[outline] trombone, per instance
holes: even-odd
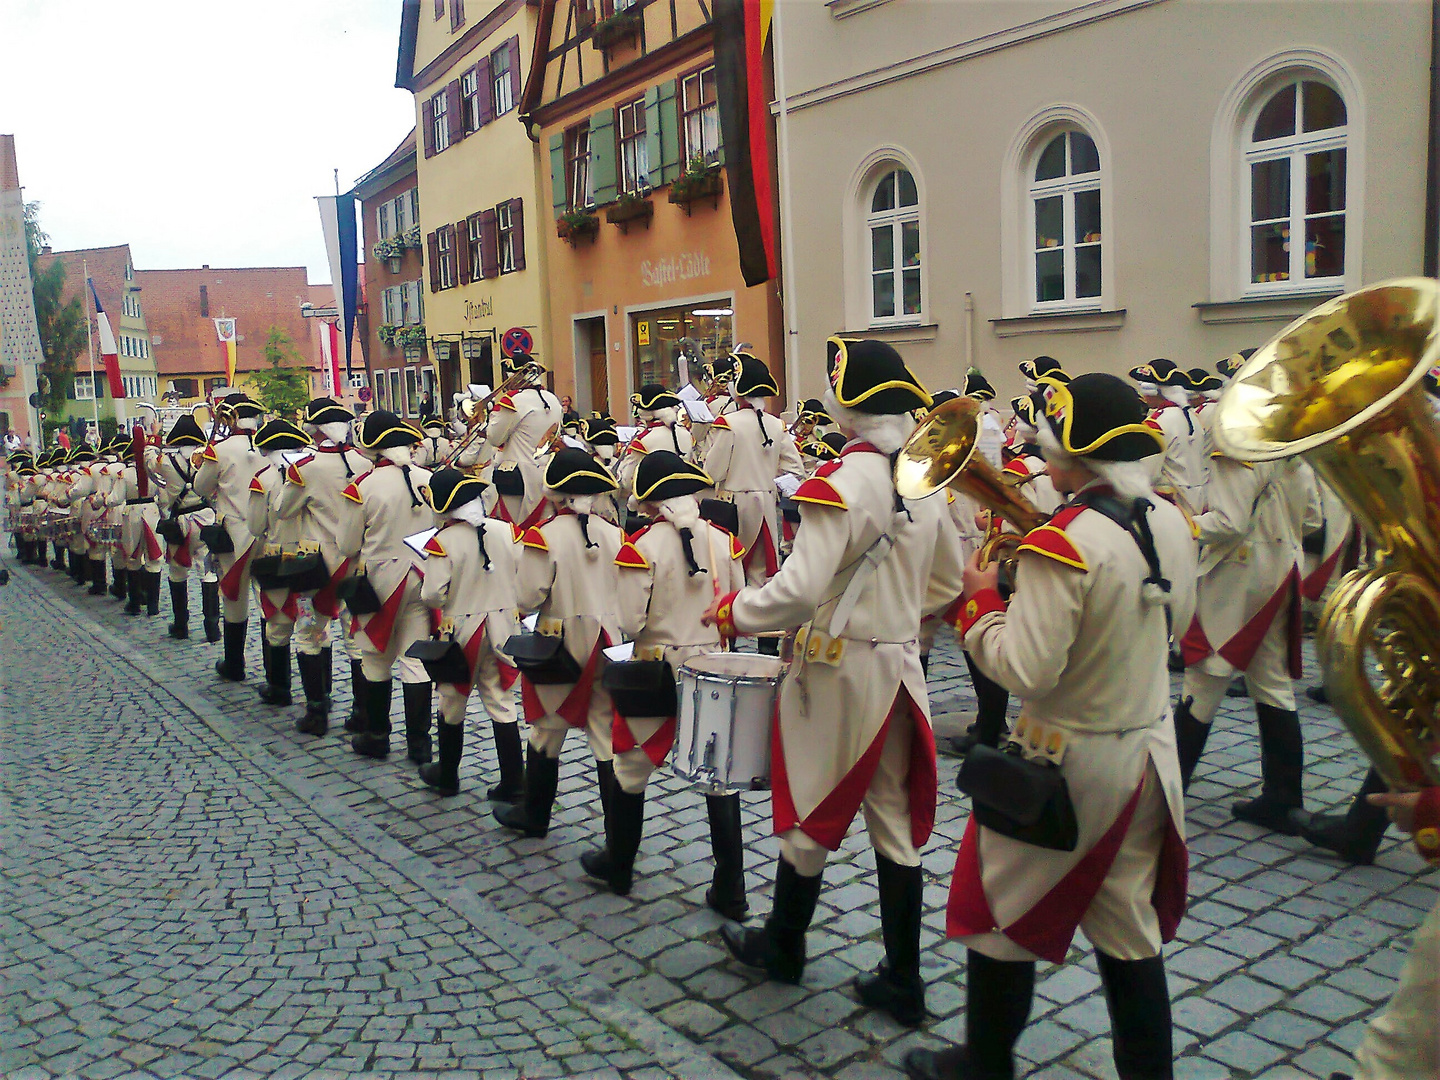
[[[504,380],[487,396],[477,401],[466,400],[461,402],[457,410],[468,426],[466,433],[435,468],[451,466],[479,439],[484,437],[488,428],[488,415],[494,401],[503,396],[539,385],[545,374],[545,367],[533,359],[523,365]]]

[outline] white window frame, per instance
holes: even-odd
[[[90,374],[75,374],[73,385],[75,399],[81,401],[89,401],[94,400],[94,383]]]
[[[1115,279],[1116,252],[1123,239],[1116,227],[1114,201],[1117,179],[1111,145],[1104,127],[1093,113],[1079,104],[1062,101],[1039,110],[1017,129],[1002,163],[1001,212],[1001,317],[1007,319],[1118,310]],[[1035,303],[1033,208],[1029,201],[1038,154],[1055,134],[1066,127],[1081,130],[1094,141],[1100,160],[1100,205],[1103,241],[1101,245],[1101,288],[1099,297],[1088,297],[1069,306],[1058,302]]]
[[[498,257],[498,273],[504,274],[516,271],[515,233],[510,203],[501,203],[495,208]]]
[[[436,232],[436,248],[438,255],[438,274],[439,286],[441,290],[452,288],[456,285],[456,270],[453,259],[454,252],[450,229],[443,227]],[[453,256],[449,261],[446,256]]]
[[[1248,299],[1282,299],[1288,296],[1324,296],[1360,288],[1363,263],[1367,160],[1366,149],[1368,113],[1365,94],[1356,73],[1341,55],[1312,48],[1296,48],[1278,52],[1259,60],[1236,79],[1221,100],[1212,124],[1210,170],[1210,252],[1209,301],[1219,303]],[[1329,83],[1340,95],[1346,105],[1346,253],[1343,279],[1314,279],[1275,283],[1252,283],[1250,256],[1250,176],[1246,155],[1255,116],[1274,91],[1291,78]]]
[[[409,220],[405,197],[403,194],[391,200],[392,214],[394,225],[393,235],[403,236],[413,222]]]
[[[512,85],[509,64],[510,56],[508,43],[490,53],[491,81],[490,91],[493,114],[497,118],[514,108]],[[497,66],[497,59],[503,59],[504,68]]]
[[[846,329],[856,331],[873,326],[879,328],[928,325],[932,323],[933,301],[929,276],[927,199],[924,177],[915,155],[898,144],[879,146],[864,157],[851,175],[842,209],[842,225],[844,241],[844,288]],[[908,170],[916,186],[921,247],[920,271],[921,287],[921,309],[919,313],[875,320],[873,314],[871,236],[869,226],[871,201],[878,182],[887,174],[896,169]],[[904,306],[898,295],[897,306]]]
[[[1036,314],[1099,310],[1100,295],[1081,297],[1077,295],[1077,249],[1083,245],[1075,239],[1075,196],[1102,189],[1104,166],[1103,158],[1099,172],[1074,175],[1070,173],[1070,142],[1066,143],[1066,173],[1062,177],[1041,181],[1035,180],[1034,176],[1044,150],[1058,137],[1077,132],[1089,137],[1089,133],[1074,125],[1051,126],[1034,143],[1027,167],[1026,232],[1030,246],[1030,296],[1032,309]],[[1062,198],[1062,221],[1059,247],[1063,254],[1064,274],[1064,298],[1044,301],[1037,296],[1037,262],[1042,250],[1035,247],[1037,201],[1053,197]],[[1102,240],[1098,242],[1103,266],[1105,250],[1103,235],[1107,223],[1102,206],[1101,215]]]
[[[471,68],[463,73],[460,80],[460,92],[464,131],[472,133],[480,128],[478,102],[480,90],[477,69]]]
[[[619,154],[619,183],[621,192],[633,194],[643,194],[650,191],[648,150],[647,141],[648,131],[643,127],[636,131],[627,131],[624,120],[628,116],[631,124],[637,121],[642,125],[647,123],[645,99],[642,97],[616,106],[615,129]]]
[[[477,213],[466,218],[466,225],[468,244],[469,271],[470,281],[474,283],[483,279],[483,232],[481,215]]]
[[[924,236],[920,224],[918,184],[916,188],[916,204],[908,206],[898,206],[899,184],[896,180],[896,206],[888,210],[876,211],[870,209],[880,184],[888,182],[892,175],[904,171],[914,183],[914,175],[902,166],[897,165],[892,169],[880,171],[868,188],[869,197],[865,227],[870,280],[869,297],[869,326],[901,325],[915,322],[924,310]],[[921,290],[919,312],[904,313],[904,283],[903,246],[904,226],[914,223],[920,242],[919,263],[913,268],[921,282]],[[891,228],[891,267],[884,271],[875,270],[873,253],[874,231],[881,228]],[[874,308],[874,281],[883,272],[891,277],[894,312],[889,315],[880,315]]]
[[[418,186],[410,189],[403,198],[407,198],[409,227],[414,227],[421,222]]]
[[[448,106],[444,90],[429,98],[429,108],[434,150],[437,154],[449,148],[450,142],[448,127]]]
[[[722,141],[718,104],[718,81],[715,66],[711,64],[682,76],[678,105],[681,125],[682,147],[682,169],[688,168],[693,158],[700,157],[708,164],[719,161]],[[698,105],[692,111],[687,105],[692,86],[703,99],[703,89],[707,76],[715,86],[716,96],[714,101]]]
[[[383,288],[382,295],[382,322],[386,325],[397,325],[396,308],[395,286]]]

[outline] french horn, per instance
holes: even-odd
[[[1440,681],[1435,670],[1440,657],[1440,430],[1428,401],[1423,379],[1440,359],[1440,283],[1423,277],[1387,281],[1328,301],[1285,328],[1257,352],[1235,374],[1216,406],[1212,430],[1217,448],[1231,458],[1260,463],[1302,455],[1347,506],[1376,546],[1375,566],[1350,572],[1337,586],[1322,612],[1315,644],[1330,702],[1365,753],[1391,787],[1411,790],[1440,783]]]
[[[991,512],[993,525],[979,553],[981,567],[998,560],[1007,566],[1009,578],[1013,583],[1016,551],[1024,535],[1048,520],[1049,515],[1040,510],[977,451],[982,415],[980,402],[962,395],[945,402],[925,415],[899,452],[894,465],[895,490],[906,499],[922,499],[947,487],[963,492]],[[999,528],[1001,520],[1012,525],[1017,533],[1002,533]]]

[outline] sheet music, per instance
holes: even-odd
[[[804,481],[800,478],[795,477],[788,474],[776,477],[775,482],[777,488],[784,497],[788,498],[793,497],[795,493]]]
[[[622,445],[627,443],[637,436],[642,429],[637,426],[617,426],[616,431]]]
[[[630,660],[633,656],[635,647],[634,642],[626,642],[621,644],[603,649],[604,654],[611,662],[622,662]]]
[[[438,534],[438,528],[432,528],[403,538],[403,542],[414,551],[423,559],[427,559],[428,555],[424,549],[429,540]]]
[[[683,404],[692,421],[698,423],[713,423],[714,415],[706,403],[702,400],[693,400],[685,399]]]
[[[536,631],[539,615],[537,611],[521,620],[521,624],[526,631],[532,633]]]

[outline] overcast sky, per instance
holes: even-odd
[[[334,168],[343,192],[398,144],[413,124],[412,96],[393,87],[401,0],[0,0],[0,133],[14,133],[25,200],[42,202],[41,221],[57,250],[130,243],[135,265],[141,269],[225,266],[307,265],[312,284],[331,281],[314,196],[334,193]]]

